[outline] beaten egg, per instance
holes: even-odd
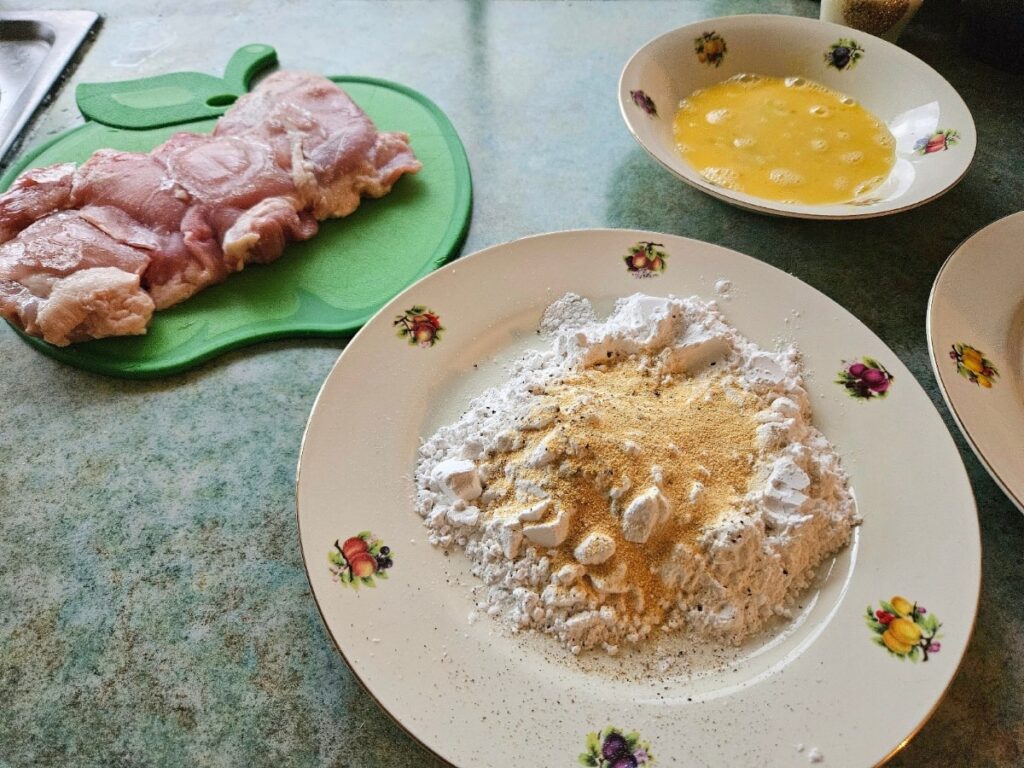
[[[870,192],[886,179],[895,161],[895,140],[884,123],[853,99],[813,81],[798,77],[785,78],[740,74],[708,88],[697,90],[681,102],[673,123],[676,146],[682,157],[708,181],[722,187],[778,202],[804,204],[831,204],[849,201]]]

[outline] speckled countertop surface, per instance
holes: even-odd
[[[321,625],[299,558],[294,510],[294,474],[302,431],[315,395],[345,342],[333,340],[266,343],[224,356],[190,373],[145,383],[101,378],[61,365],[35,352],[3,324],[0,335],[0,766],[431,766],[440,764],[402,732],[356,683]],[[615,89],[621,67],[636,47],[665,30],[706,17],[746,11],[817,16],[818,5],[810,0],[703,0],[641,3],[459,2],[275,2],[217,3],[201,0],[95,0],[106,21],[63,91],[36,121],[25,147],[77,123],[73,84],[191,69],[219,73],[232,50],[251,41],[273,44],[286,67],[378,76],[402,82],[429,95],[448,113],[466,144],[475,179],[475,211],[464,253],[530,233],[591,226],[636,227],[682,234],[735,248],[789,271],[844,304],[887,342],[910,367],[953,428],[930,373],[925,335],[925,307],[933,277],[952,248],[980,227],[1024,207],[1024,164],[1019,153],[1024,80],[971,59],[957,43],[957,3],[929,0],[900,43],[951,80],[971,108],[980,134],[976,160],[963,182],[936,202],[906,213],[872,221],[829,224],[767,218],[728,207],[676,181],[635,144],[619,118]],[[958,675],[929,723],[891,765],[1024,765],[1024,600],[1024,518],[999,491],[956,433],[976,493],[984,546],[983,585],[976,631]],[[878,679],[880,707],[899,698]],[[41,8],[77,7],[43,0]]]

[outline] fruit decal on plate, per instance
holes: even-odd
[[[336,581],[358,588],[361,584],[370,587],[376,587],[375,578],[388,579],[386,571],[393,566],[393,552],[369,531],[364,531],[342,542],[339,538],[328,553],[329,569]]]
[[[609,726],[600,732],[588,734],[586,743],[587,751],[579,755],[578,762],[582,765],[594,768],[634,768],[653,765],[655,761],[649,750],[649,744],[640,740],[639,734],[635,732],[624,733],[619,729]]]
[[[641,241],[630,247],[628,253],[623,258],[628,270],[636,278],[644,278],[655,277],[665,270],[668,254],[662,250],[662,244],[646,241]]]
[[[917,154],[924,155],[947,150],[952,146],[958,143],[960,136],[959,132],[954,129],[946,129],[918,139],[914,146],[914,150]]]
[[[991,388],[999,374],[993,362],[986,357],[983,352],[969,345],[961,344],[952,344],[949,356],[955,362],[958,373],[965,378],[983,388]]]
[[[841,71],[852,68],[864,53],[864,49],[853,40],[848,38],[842,38],[830,46],[824,55],[826,65]]]
[[[445,330],[441,323],[439,316],[423,306],[417,305],[412,307],[403,314],[396,317],[393,324],[398,330],[398,335],[406,339],[410,345],[424,347],[431,347],[441,339],[441,333]]]
[[[844,387],[850,396],[859,399],[866,399],[884,398],[888,393],[894,378],[880,362],[870,357],[864,357],[859,360],[855,360],[851,362],[844,361],[844,367],[838,374],[836,382]]]
[[[657,116],[657,110],[654,101],[642,90],[630,90],[630,95],[633,102],[646,113],[651,116]]]
[[[725,40],[716,32],[712,31],[704,33],[694,41],[695,49],[698,59],[702,63],[718,67],[722,62],[726,53],[728,52]]]
[[[867,625],[874,633],[873,641],[884,647],[892,654],[898,656],[901,660],[908,659],[913,662],[928,661],[929,655],[941,651],[941,644],[938,640],[941,622],[923,606],[913,603],[901,596],[894,596],[888,601],[880,601],[878,610],[868,606],[865,621]]]

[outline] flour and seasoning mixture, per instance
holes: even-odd
[[[551,339],[548,349],[527,352],[515,362],[504,383],[477,396],[459,421],[440,429],[423,443],[416,470],[416,505],[436,546],[463,548],[482,584],[476,589],[478,609],[503,620],[516,630],[532,629],[554,636],[575,654],[597,647],[613,654],[661,630],[737,643],[759,630],[774,616],[790,616],[796,594],[811,581],[817,566],[847,543],[860,519],[835,449],[813,425],[795,347],[772,353],[758,348],[726,323],[716,304],[696,299],[656,298],[639,294],[620,300],[607,320],[599,323],[588,301],[570,293],[548,307],[539,329]]]

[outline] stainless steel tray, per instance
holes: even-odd
[[[98,20],[98,14],[90,11],[2,11],[0,15],[0,165],[30,118],[58,80],[77,50]]]

